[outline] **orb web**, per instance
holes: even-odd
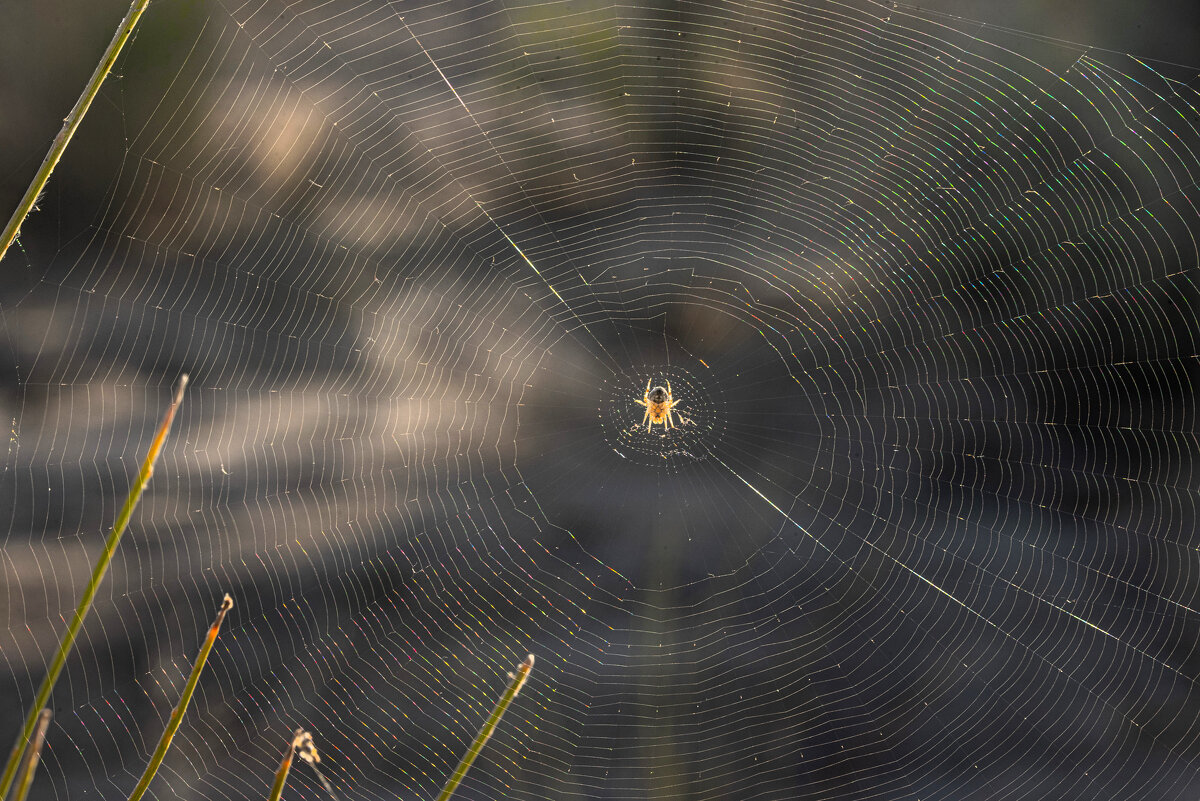
[[[1198,70],[957,20],[892,3],[274,2],[152,6],[122,74],[80,134],[94,149],[69,153],[46,202],[59,213],[32,218],[2,303],[12,429],[3,473],[5,724],[14,730],[180,371],[193,376],[175,431],[60,687],[40,786],[49,798],[125,797],[176,700],[202,631],[224,591],[238,599],[154,791],[160,798],[261,799],[292,729],[311,729],[341,798],[434,798],[523,655],[538,655],[534,673],[459,791],[464,798],[720,799],[1194,798],[1200,761],[1196,389]],[[643,426],[645,383],[673,385],[678,428]],[[319,783],[298,767],[288,793],[323,798]]]
[[[675,471],[689,463],[702,459],[720,437],[724,424],[725,401],[720,395],[714,376],[698,376],[679,363],[646,365],[632,375],[620,374],[601,384],[598,413],[606,439],[616,455],[625,460]],[[645,404],[652,391],[661,388],[671,393],[672,402],[670,427],[654,420]],[[648,376],[646,385],[639,391],[629,389],[639,373]]]

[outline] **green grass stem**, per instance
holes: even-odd
[[[21,755],[33,734],[41,710],[46,707],[52,690],[63,668],[84,620],[89,612],[95,596],[136,506],[153,473],[155,463],[181,402],[188,379],[186,374],[181,377],[175,397],[166,412],[123,507],[120,511],[102,552],[94,565],[93,572],[80,600],[67,630],[60,641],[57,651],[38,691],[0,779],[0,798],[5,798],[12,785]]]
[[[24,753],[17,776],[17,783],[12,797],[13,801],[24,801],[27,797],[37,767],[44,742],[45,735],[51,716],[51,711],[47,709],[42,709],[39,715],[33,735]]]
[[[446,801],[452,796],[495,729],[501,718],[524,684],[534,664],[534,656],[530,653],[518,668],[515,674],[510,674],[511,680],[506,690],[497,703],[492,712],[479,731],[474,741],[460,762],[436,801]]]
[[[303,744],[309,734],[302,729],[297,729],[284,754],[276,774],[269,796],[268,801],[279,801],[285,784],[290,771],[296,750]]]
[[[130,36],[150,0],[134,0],[81,95],[67,117],[38,171],[0,237],[0,260],[2,260],[10,245],[16,238],[22,223],[32,209],[55,167]]]
[[[129,801],[140,801],[163,761],[189,704],[209,655],[214,645],[227,612],[232,608],[233,601],[230,595],[226,594],[197,656],[179,701],[140,780],[129,797]]]

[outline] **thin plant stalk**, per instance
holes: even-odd
[[[268,801],[279,801],[291,768],[296,749],[302,745],[307,734],[303,729],[297,729],[283,756],[275,777],[269,796]]]
[[[328,795],[334,801],[338,801],[338,797],[330,782],[318,766],[321,761],[320,755],[316,748],[310,733],[299,729],[293,741],[293,749],[300,758],[309,764]]]
[[[118,515],[113,528],[97,561],[70,623],[60,642],[56,653],[31,706],[24,725],[19,735],[0,778],[0,799],[5,798],[12,784],[21,754],[32,736],[41,709],[46,707],[51,692],[63,668],[84,620],[89,612],[95,596],[136,506],[154,471],[154,465],[168,434],[188,381],[185,373],[181,378],[174,398],[167,410],[124,505]]]
[[[37,767],[44,742],[45,735],[51,716],[51,712],[48,708],[40,711],[32,739],[31,739],[21,762],[13,797],[13,801],[24,801],[27,797]]]
[[[150,0],[134,0],[81,95],[68,115],[38,171],[0,237],[0,260],[2,260],[10,245],[15,239],[22,223],[33,207],[37,199],[104,81]],[[8,788],[8,780],[5,781],[4,790]],[[4,793],[0,791],[0,799]]]
[[[530,653],[518,668],[515,674],[509,673],[511,680],[506,690],[497,703],[489,717],[479,731],[474,741],[460,762],[436,801],[447,801],[455,791],[495,729],[501,718],[524,684],[534,664],[534,656]]]
[[[156,774],[179,727],[194,692],[207,659],[214,645],[227,612],[232,608],[233,601],[230,595],[226,594],[196,659],[179,701],[140,780],[129,797],[129,801],[139,801]]]

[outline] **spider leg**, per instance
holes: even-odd
[[[668,404],[666,409],[665,424],[665,428],[671,428],[675,427],[673,422],[672,413],[672,404]]]
[[[672,399],[672,394],[669,379],[666,383],[667,395],[667,400],[668,408],[670,407]]]
[[[648,407],[647,409],[642,422],[645,423],[649,420],[650,415],[650,411]],[[648,429],[649,431],[649,426]]]

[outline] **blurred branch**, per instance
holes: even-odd
[[[150,0],[134,0],[80,97],[68,115],[38,171],[0,237],[0,261],[16,237],[22,223],[31,210],[75,132],[137,23]],[[6,770],[5,779],[0,790],[0,798],[8,788],[11,777]]]

